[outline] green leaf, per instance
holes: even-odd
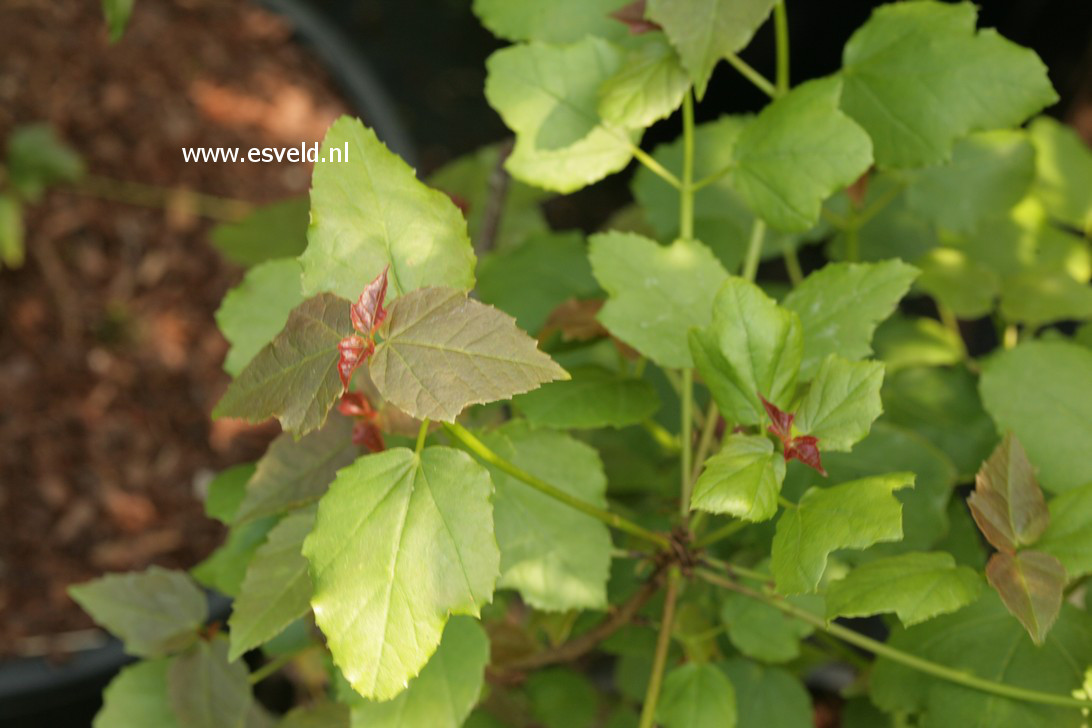
[[[989,591],[973,605],[904,630],[896,628],[888,642],[892,647],[972,675],[1018,687],[1065,695],[1082,686],[1092,653],[1092,618],[1067,604],[1054,628],[1042,647],[1036,647],[1018,622],[1010,617],[996,595]],[[1004,697],[951,683],[880,657],[871,675],[872,700],[887,711],[922,712],[917,724],[937,728],[996,728],[1000,726],[1048,726],[1060,728],[1078,728],[1085,722],[1079,710],[1055,707]]]
[[[141,661],[123,668],[103,691],[103,705],[96,715],[93,724],[93,728],[147,728],[152,725],[158,728],[180,728],[168,702],[167,679],[170,659],[161,659]]]
[[[949,162],[920,171],[906,191],[909,208],[946,229],[961,232],[971,232],[985,219],[998,216],[1019,202],[1027,192],[1035,175],[1035,150],[1023,131],[1004,129],[972,134],[955,142]]]
[[[607,38],[619,38],[625,35],[625,26],[620,22],[611,18],[611,13],[626,4],[626,0],[556,0],[546,3],[535,0],[473,0],[473,10],[484,26],[497,36],[513,42],[533,40],[551,43],[570,43],[591,35]]]
[[[45,124],[33,124],[16,128],[9,136],[5,163],[8,181],[20,197],[29,202],[37,201],[49,185],[60,182],[71,182],[80,178],[85,172],[84,162],[74,150],[60,140],[52,126]]]
[[[693,365],[686,338],[687,327],[703,326],[709,323],[714,300],[721,285],[729,276],[710,251],[701,242],[680,239],[668,246],[662,246],[645,237],[630,233],[609,232],[591,236],[589,256],[594,275],[610,297],[599,314],[599,320],[617,337],[663,367],[684,368]]]
[[[891,473],[887,475],[869,477],[827,488],[810,488],[796,507],[786,509],[778,520],[772,547],[771,569],[779,592],[786,594],[814,592],[825,570],[829,553],[839,549],[863,549],[877,542],[896,541],[902,538],[902,506],[893,493],[899,489],[913,486],[915,476],[911,473]]]
[[[479,264],[477,293],[481,301],[497,307],[515,317],[518,326],[525,331],[537,333],[555,308],[567,299],[591,297],[599,290],[588,262],[583,236],[576,232],[534,234],[517,248],[484,255]]]
[[[330,127],[324,140],[320,159],[330,158],[332,150],[340,150],[348,161],[315,164],[311,192],[311,222],[308,231],[308,246],[299,259],[303,269],[302,288],[306,296],[328,291],[354,301],[366,285],[389,265],[387,302],[418,288],[438,285],[467,291],[473,287],[475,259],[462,214],[446,194],[429,188],[417,179],[412,169],[378,140],[374,132],[355,119],[343,116]]]
[[[340,396],[343,388],[337,370],[339,341],[353,330],[350,320],[350,302],[330,294],[321,294],[303,302],[292,311],[283,330],[257,354],[233,382],[213,411],[213,418],[237,417],[256,423],[276,416],[284,429],[299,437],[323,426],[329,410]]]
[[[1017,46],[990,29],[975,32],[977,8],[970,3],[952,4],[926,1],[908,4],[900,3],[881,6],[851,38],[844,49],[842,108],[865,128],[874,141],[876,162],[880,168],[920,167],[948,160],[953,141],[973,131],[1017,125],[1057,99],[1043,64],[1033,51]],[[968,89],[989,89],[989,93],[968,93]]]
[[[802,432],[819,438],[820,449],[824,451],[848,451],[868,435],[871,425],[882,412],[880,393],[884,374],[884,364],[875,361],[853,362],[832,353],[825,359],[815,376],[805,397],[797,409],[795,426]]]
[[[268,204],[256,208],[239,222],[217,224],[210,232],[211,241],[223,255],[232,261],[245,266],[251,266],[275,259],[300,256],[306,248],[310,209],[310,201],[307,195]]]
[[[893,313],[898,302],[907,292],[918,273],[917,269],[899,260],[888,260],[876,263],[831,263],[811,274],[785,297],[783,306],[799,314],[804,333],[804,353],[801,369],[801,377],[809,380],[830,353],[854,360],[867,357],[872,351],[870,343],[877,325]]]
[[[21,267],[25,258],[24,231],[22,209],[21,203],[15,198],[8,195],[0,194],[0,263],[12,269]]]
[[[1001,290],[1001,279],[994,270],[970,257],[965,251],[951,247],[937,247],[916,262],[922,271],[916,287],[935,298],[938,304],[950,310],[955,316],[965,319],[974,319],[988,315],[994,308],[995,301]]]
[[[1057,618],[1062,604],[1063,590],[1066,584],[1066,573],[1060,562],[1053,555],[1033,550],[1025,550],[1018,553],[997,552],[992,555],[986,567],[986,577],[990,584],[1000,596],[1007,609],[1022,623],[1036,645],[1041,645]]]
[[[725,439],[720,451],[706,461],[703,471],[693,486],[690,508],[712,513],[733,515],[747,521],[757,522],[771,518],[776,514],[778,497],[785,474],[785,461],[781,454],[775,451],[771,440],[764,436],[731,435]]]
[[[886,420],[914,431],[945,452],[956,466],[960,478],[970,479],[998,441],[996,430],[983,408],[977,393],[975,377],[962,367],[956,368],[913,367],[901,370],[886,377],[882,394]]]
[[[736,52],[747,46],[755,32],[765,21],[775,4],[774,0],[648,0],[646,16],[663,27],[666,34],[679,53],[684,65],[694,82],[696,95],[699,100],[703,97],[714,66],[727,54]]]
[[[737,703],[738,725],[777,728],[812,728],[813,724],[811,698],[801,682],[790,673],[780,668],[763,666],[749,660],[733,658],[718,665],[733,683]]]
[[[257,464],[257,468],[246,484],[244,497],[234,516],[234,523],[242,523],[267,516],[278,515],[288,510],[303,507],[321,497],[339,469],[352,463],[360,452],[352,440],[353,419],[338,415],[329,419],[323,428],[298,439],[284,432],[274,440]]]
[[[217,474],[208,483],[204,506],[205,514],[209,517],[217,520],[226,525],[230,525],[245,495],[246,485],[255,471],[255,464],[247,463],[231,467]]]
[[[320,502],[314,529],[304,542],[303,553],[310,563],[314,592],[312,607],[334,658],[353,688],[366,697],[387,701],[397,695],[422,668],[437,647],[449,614],[476,614],[491,599],[499,568],[499,554],[493,532],[492,486],[488,472],[463,452],[441,447],[428,447],[419,455],[402,447],[363,457],[341,471]]]
[[[497,587],[517,589],[526,603],[539,610],[556,611],[605,608],[607,600],[606,588],[611,563],[611,537],[606,525],[544,495],[496,468],[489,468],[495,488],[494,513],[497,540],[501,556],[501,574]],[[514,421],[481,436],[483,442],[502,457],[524,470],[587,502],[606,507],[606,479],[597,453],[590,447],[562,433],[532,429],[522,422]]]
[[[1092,225],[1092,197],[1087,193],[1092,187],[1092,153],[1075,130],[1043,115],[1030,124],[1028,131],[1036,153],[1036,165],[1035,194],[1043,203],[1052,218],[1083,231],[1089,230]]]
[[[1092,320],[1092,290],[1087,281],[1080,282],[1065,272],[1048,270],[1033,270],[1007,277],[1002,281],[1000,311],[1006,321],[1023,324],[1033,329],[1053,322],[1065,320]]]
[[[800,318],[795,312],[780,307],[757,286],[741,278],[732,276],[723,284],[713,304],[711,322],[705,329],[691,329],[689,339],[695,365],[716,401],[721,412],[728,421],[744,425],[754,425],[764,421],[764,410],[758,398],[759,394],[780,407],[786,408],[794,396],[803,346]],[[690,325],[701,325],[701,321],[693,320]]]
[[[851,250],[857,250],[859,260],[876,262],[898,258],[904,261],[916,262],[938,244],[938,232],[934,223],[910,209],[905,192],[906,181],[903,174],[872,171],[869,176],[862,207],[870,212],[868,217],[855,228],[853,237],[845,228],[837,231],[827,247],[828,257],[837,260],[845,260],[850,257],[850,238],[855,237],[856,241]],[[850,213],[851,201],[843,191],[828,201],[828,209],[844,218]]]
[[[103,11],[107,24],[110,43],[116,43],[121,39],[128,23],[135,0],[102,0]]]
[[[177,718],[179,728],[242,728],[253,702],[247,667],[243,662],[228,663],[228,640],[219,636],[209,641],[200,641],[172,660],[168,672],[168,692],[171,706]]]
[[[443,638],[436,652],[420,672],[395,699],[384,702],[365,701],[357,698],[352,702],[352,725],[370,728],[400,728],[414,726],[433,728],[459,728],[477,703],[484,687],[484,672],[489,660],[489,640],[481,626],[470,617],[453,617],[443,631]]]
[[[287,516],[270,530],[266,542],[257,549],[249,565],[239,594],[235,601],[229,622],[231,647],[228,658],[233,661],[249,650],[257,647],[281,633],[289,624],[309,611],[312,588],[307,562],[301,552],[303,541],[314,525],[314,509],[308,509]]]
[[[1000,353],[986,364],[980,383],[982,401],[1000,430],[1011,430],[1021,441],[1031,462],[1038,468],[1039,481],[1046,490],[1058,493],[1092,482],[1092,460],[1087,456],[1089,443],[1092,439],[1092,388],[1087,387],[1092,378],[1092,351],[1067,342],[1040,342],[1032,341]]]
[[[350,710],[349,706],[339,703],[327,701],[304,707],[297,707],[287,713],[281,721],[277,724],[277,728],[350,728]]]
[[[262,348],[268,344],[283,329],[292,310],[304,301],[299,287],[300,267],[296,259],[288,258],[267,261],[259,264],[248,271],[240,284],[228,291],[216,313],[216,320],[221,332],[231,345],[224,363],[224,370],[233,377],[237,376]]]
[[[965,566],[957,566],[952,555],[942,552],[908,553],[877,560],[855,567],[845,578],[831,583],[826,593],[827,619],[842,616],[855,617],[894,612],[906,627],[958,609],[977,600],[982,590],[982,580],[975,571]]]
[[[516,143],[505,165],[514,177],[530,184],[563,193],[573,192],[625,167],[629,162],[639,134],[600,120],[597,110],[599,86],[616,73],[623,63],[622,51],[604,40],[590,36],[569,45],[553,46],[536,43],[508,47],[495,52],[486,62],[488,74],[484,91],[490,104],[516,134]]]
[[[591,429],[605,427],[622,427],[640,423],[655,413],[660,407],[659,398],[654,387],[646,381],[620,375],[597,366],[587,366],[572,369],[570,381],[548,383],[536,390],[516,397],[512,401],[513,406],[533,425],[561,429]]]
[[[479,246],[487,245],[491,235],[494,250],[505,250],[519,243],[530,234],[548,232],[548,227],[539,203],[550,196],[543,191],[526,185],[516,180],[507,180],[501,209],[495,210],[498,180],[506,177],[503,166],[508,151],[502,142],[482,147],[450,162],[432,174],[427,182],[432,186],[458,198],[469,209],[464,209],[470,238]]]
[[[642,36],[638,46],[628,54],[620,70],[604,82],[599,89],[598,115],[606,121],[627,128],[645,128],[657,121],[668,117],[679,107],[690,87],[690,80],[674,50],[660,33],[649,33]]]
[[[734,688],[727,676],[712,664],[691,662],[675,668],[666,675],[657,712],[658,719],[667,728],[733,728],[737,724],[736,699]]]
[[[943,366],[957,364],[962,358],[962,340],[958,335],[935,319],[924,317],[910,317],[896,314],[878,327],[873,337],[873,344],[877,358],[883,361],[888,374],[903,368],[919,366]]]
[[[822,202],[833,193],[857,180],[872,164],[871,142],[867,134],[838,108],[841,83],[836,77],[804,83],[769,105],[739,135],[734,148],[731,183],[754,212],[775,228],[786,231],[806,231],[818,221]]]
[[[1035,543],[1049,524],[1049,513],[1032,467],[1020,442],[1008,433],[976,475],[976,487],[967,501],[974,519],[987,540],[998,549],[1013,553],[1017,547]]]
[[[144,571],[108,575],[89,582],[70,586],[67,592],[98,624],[121,639],[128,654],[145,657],[157,657],[185,647],[194,640],[206,617],[206,597],[185,573],[152,566]]]
[[[560,668],[551,668],[536,672],[527,679],[526,689],[530,705],[530,713],[534,720],[547,728],[590,728],[594,725],[598,708],[598,696],[596,690],[585,677],[571,670]]]
[[[1072,581],[1092,572],[1092,483],[1056,495],[1049,503],[1050,518],[1048,527],[1036,544],[1036,548],[1057,558]]]
[[[416,290],[394,302],[379,333],[382,339],[370,361],[369,372],[382,397],[414,417],[451,422],[468,405],[502,400],[536,388],[542,383],[568,378],[568,374],[537,348],[536,342],[516,327],[514,319],[492,307],[468,298],[465,293],[450,289],[429,288]]]
[[[276,517],[267,517],[230,528],[225,542],[204,560],[190,569],[191,574],[201,585],[229,596],[237,596],[241,589],[248,566],[254,554],[276,522]]]
[[[776,608],[754,598],[733,592],[724,592],[721,596],[720,618],[727,627],[729,640],[743,655],[770,663],[781,663],[796,659],[800,654],[800,641],[812,633],[815,629],[806,623],[788,616]],[[815,595],[802,595],[788,598],[796,607],[820,616],[824,613],[823,598]]]

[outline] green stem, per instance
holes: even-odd
[[[785,0],[780,0],[774,7],[774,18],[776,42],[776,68],[775,87],[777,96],[784,96],[790,89],[789,35]]]
[[[678,567],[671,567],[669,572],[662,619],[657,641],[652,671],[646,691],[638,728],[653,728],[671,641],[679,583]]]
[[[716,172],[705,177],[691,185],[691,190],[695,192],[703,188],[716,182],[734,169],[734,163],[730,163]]]
[[[703,465],[708,455],[714,439],[717,424],[719,420],[717,407],[715,401],[710,401],[706,414],[690,475],[691,482],[696,481],[701,471]]]
[[[748,525],[747,521],[736,520],[728,523],[699,538],[694,544],[696,548],[706,548],[720,541],[728,538],[734,535]]]
[[[634,157],[651,171],[672,186],[678,189],[682,186],[680,181],[677,177],[664,167],[650,155],[635,144],[631,144],[631,151]]]
[[[138,206],[154,208],[169,208],[174,205],[191,206],[196,215],[221,222],[237,222],[248,214],[254,207],[246,202],[197,193],[184,188],[167,188],[94,175],[87,175],[70,186],[62,188],[76,193]]]
[[[783,496],[779,494],[778,497],[778,503],[782,506],[786,508],[790,508],[794,509],[798,507],[797,504],[789,500]]]
[[[1022,688],[978,677],[972,674],[921,658],[867,637],[836,623],[829,623],[822,618],[800,609],[780,598],[762,593],[703,569],[696,571],[697,575],[710,583],[742,594],[763,602],[834,637],[879,656],[952,683],[1002,697],[1034,703],[1077,709],[1092,709],[1092,701],[1057,694]]]
[[[690,497],[692,484],[691,477],[693,449],[692,437],[693,415],[693,369],[687,368],[682,371],[683,387],[681,409],[681,466],[680,483],[681,487],[680,508],[680,513],[684,520],[688,517],[690,506]]]
[[[694,110],[692,93],[688,91],[684,97],[683,104],[683,163],[682,180],[680,188],[680,236],[685,239],[693,239],[694,206],[693,177],[694,151]]]
[[[286,665],[304,653],[314,648],[314,645],[310,645],[302,649],[292,652],[282,654],[277,656],[250,674],[249,679],[250,684],[256,684],[276,673]]]
[[[786,243],[783,249],[783,256],[787,272],[791,283],[794,287],[803,282],[804,277],[801,265],[795,248],[788,243]]]
[[[428,434],[429,422],[429,418],[424,418],[422,421],[417,438],[415,450],[415,453],[419,455],[423,449]]]
[[[855,214],[851,218],[848,222],[847,226],[844,230],[845,238],[845,259],[849,262],[859,262],[860,255],[859,230]]]
[[[770,574],[757,571],[718,559],[711,556],[705,555],[701,558],[706,563],[714,566],[728,573],[729,575],[741,577],[764,584],[773,584],[773,578]]]
[[[776,87],[761,74],[737,55],[733,53],[727,53],[724,58],[743,76],[764,93],[774,99],[778,94]]]
[[[521,469],[517,466],[496,454],[469,431],[457,423],[443,423],[447,432],[483,461],[490,464],[542,493],[598,520],[609,526],[667,550],[671,547],[671,542],[666,536],[649,530],[617,514],[589,503],[562,490]]]
[[[742,272],[742,276],[747,280],[752,282],[755,280],[761,255],[766,228],[765,222],[760,218],[756,217],[754,221],[746,255],[743,265]]]
[[[651,419],[642,420],[642,426],[667,453],[674,454],[680,450],[679,438],[658,423]]]

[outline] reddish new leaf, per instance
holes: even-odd
[[[338,367],[339,376],[344,390],[348,388],[352,375],[356,368],[374,352],[375,346],[373,342],[356,335],[349,335],[342,339],[338,345],[339,356]]]
[[[1007,608],[1024,626],[1036,644],[1041,644],[1060,612],[1066,578],[1064,568],[1055,557],[1039,551],[1027,550],[1016,554],[997,552],[991,558],[986,567],[987,580],[998,593]]]
[[[364,417],[370,419],[374,419],[378,416],[377,413],[368,400],[364,395],[358,392],[346,392],[342,397],[338,405],[338,411],[342,414],[352,417]]]
[[[758,395],[768,416],[771,418],[771,424],[768,429],[773,434],[782,440],[782,444],[786,444],[791,437],[791,433],[792,425],[795,415],[791,413],[786,413],[765,398],[759,393]]]
[[[637,35],[661,29],[658,24],[645,18],[647,0],[636,0],[621,7],[609,14],[610,17],[621,22],[627,26],[631,35]]]
[[[986,539],[999,550],[1011,553],[1018,547],[1032,544],[1041,536],[1049,522],[1049,511],[1031,465],[1019,440],[1009,432],[976,474],[976,488],[967,501],[974,519]]]
[[[355,423],[352,434],[352,442],[358,446],[366,448],[370,452],[375,453],[385,450],[385,441],[381,430],[377,424],[362,419]]]
[[[786,461],[797,459],[826,477],[827,473],[822,465],[820,452],[818,446],[818,438],[806,435],[793,438],[785,448],[784,455]]]
[[[338,405],[338,409],[342,414],[356,418],[352,434],[352,440],[354,444],[364,447],[373,453],[385,450],[385,443],[380,425],[380,419],[379,414],[363,394],[356,392],[346,392]]]
[[[368,284],[360,295],[358,300],[351,308],[351,319],[354,327],[362,336],[370,338],[386,318],[387,312],[383,306],[388,284],[389,264],[372,282]]]

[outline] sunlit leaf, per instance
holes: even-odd
[[[627,128],[644,128],[661,119],[668,117],[679,107],[690,87],[690,80],[674,50],[659,32],[644,35],[638,46],[627,55],[620,70],[604,82],[599,89],[598,114],[606,121]]]
[[[748,521],[762,521],[773,517],[777,509],[777,499],[785,472],[785,460],[781,454],[775,451],[771,440],[763,436],[732,435],[725,440],[720,451],[707,461],[700,476],[694,485],[690,505],[692,509],[721,514],[729,514]]]
[[[1081,230],[1088,230],[1092,224],[1092,165],[1092,152],[1074,129],[1063,125],[1051,118],[1044,116],[1034,120],[1029,127],[1029,134],[1036,151],[1036,170],[1035,193],[1043,202],[1051,216],[1060,221]]]
[[[852,446],[866,437],[873,422],[882,412],[880,393],[885,369],[882,363],[872,361],[852,362],[833,353],[823,361],[797,411],[796,424],[800,431],[818,438],[820,448],[825,451],[849,451]]]
[[[496,35],[511,41],[525,41],[532,40],[550,43],[567,43],[577,41],[589,35],[611,38],[625,36],[625,26],[610,17],[611,13],[625,4],[627,0],[555,0],[551,2],[542,2],[538,0],[473,0],[473,10],[484,26]]]
[[[216,314],[217,326],[231,345],[224,362],[224,371],[236,377],[262,348],[269,344],[284,327],[292,310],[304,301],[300,288],[300,268],[298,262],[290,257],[263,262],[250,269],[240,283],[226,294]]]

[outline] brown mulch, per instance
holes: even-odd
[[[27,262],[21,270],[0,270],[0,656],[48,651],[40,637],[86,628],[91,623],[66,595],[66,586],[111,571],[139,569],[152,563],[185,569],[206,556],[223,538],[222,528],[203,516],[200,494],[210,475],[230,464],[257,458],[276,429],[210,422],[209,413],[228,382],[220,367],[227,347],[212,318],[223,294],[242,275],[208,244],[209,221],[196,217],[184,189],[258,204],[305,193],[311,176],[309,164],[185,164],[181,146],[284,146],[320,140],[329,122],[346,109],[323,69],[294,41],[286,24],[240,0],[139,0],[124,40],[109,46],[97,0],[6,0],[0,7],[0,140],[18,125],[46,121],[83,156],[92,175],[162,187],[163,206],[140,207],[66,189],[53,191],[27,212]]]

